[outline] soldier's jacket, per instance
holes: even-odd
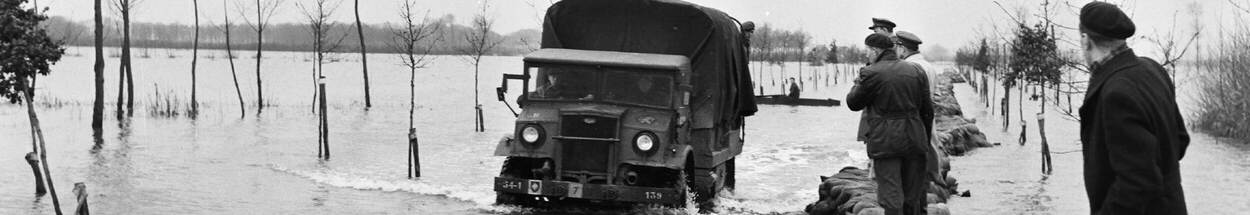
[[[1092,77],[1080,113],[1085,182],[1092,213],[1097,214],[1187,214],[1179,170],[1179,161],[1184,155],[1189,142],[1189,136],[1185,128],[1175,100],[1175,87],[1160,65],[1147,58],[1139,58],[1130,50],[1124,50],[1106,62],[1092,69]]]
[[[893,51],[884,51],[874,63],[861,69],[855,85],[848,95],[846,101],[849,108],[854,111],[864,110],[859,129],[859,139],[866,143],[869,157],[874,159],[896,157],[907,155],[923,155],[925,147],[929,146],[934,117],[933,106],[927,75],[915,64],[900,61]]]

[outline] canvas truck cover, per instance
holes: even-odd
[[[548,9],[544,22],[541,48],[555,48],[681,55],[689,58],[691,62],[693,92],[690,98],[694,128],[710,128],[718,124],[727,124],[732,127],[740,126],[742,117],[753,115],[757,111],[749,73],[745,39],[741,33],[738,22],[723,12],[678,0],[564,0],[556,3]]]

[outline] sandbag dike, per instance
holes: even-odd
[[[980,147],[990,147],[995,145],[988,142],[985,135],[979,129],[975,124],[976,120],[968,119],[963,116],[961,107],[955,97],[953,90],[953,83],[958,82],[963,83],[963,78],[953,72],[947,72],[939,75],[936,81],[937,87],[935,94],[935,123],[936,137],[940,143],[937,147],[946,154],[954,156],[962,156],[968,152]]]
[[[819,187],[818,193],[820,201],[807,205],[804,211],[809,214],[818,215],[834,215],[853,214],[857,215],[878,214],[884,214],[884,210],[880,206],[877,200],[877,183],[870,178],[867,170],[851,167],[845,167],[835,175],[827,177],[821,176],[823,182]],[[952,177],[947,176],[945,180],[947,186],[931,183],[928,187],[926,196],[928,204],[925,211],[932,215],[939,215],[950,214],[945,203],[952,195],[956,195],[957,181]],[[965,191],[964,196],[969,195]]]
[[[942,178],[942,183],[929,183],[926,196],[928,203],[927,210],[928,214],[950,214],[945,203],[952,196],[957,194],[958,183],[954,177],[947,175],[950,169],[948,155],[960,156],[976,148],[993,146],[975,124],[975,120],[965,118],[953,92],[953,82],[960,82],[961,78],[952,71],[939,75],[935,97],[935,127],[938,143],[935,147],[939,149],[938,158],[940,169],[938,178]],[[877,183],[870,178],[868,171],[854,167],[847,167],[830,177],[821,176],[821,184],[818,191],[819,200],[807,206],[805,212],[818,215],[829,214],[884,214],[884,210],[879,205],[877,199]],[[965,191],[961,196],[970,196],[969,192]]]

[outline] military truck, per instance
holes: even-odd
[[[655,204],[683,207],[692,192],[694,201],[703,205],[722,189],[734,187],[735,157],[742,152],[744,119],[756,112],[748,65],[748,39],[754,24],[743,24],[721,11],[677,0],[563,0],[548,8],[543,27],[541,48],[523,57],[524,67],[519,74],[505,74],[502,85],[497,89],[500,101],[509,104],[505,99],[509,81],[520,82],[523,90],[516,102],[521,110],[515,122],[515,134],[498,142],[495,156],[507,156],[494,185],[498,204],[532,205],[569,200]]]

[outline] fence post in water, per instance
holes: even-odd
[[[409,149],[409,179],[421,177],[421,170],[419,154],[419,147],[418,140],[415,128],[410,128],[408,137]]]
[[[47,193],[43,180],[44,180],[39,168],[39,161],[37,156],[35,152],[31,152],[26,154],[25,158],[28,164],[30,165],[34,175],[36,190],[36,195],[43,195]]]
[[[325,76],[320,76],[318,80],[319,94],[319,108],[320,112],[319,117],[319,122],[322,128],[321,131],[321,142],[320,146],[323,150],[323,159],[329,159],[330,157],[329,141],[328,136],[327,108],[326,99],[326,86]]]
[[[78,206],[75,211],[75,215],[89,215],[89,210],[87,198],[88,195],[86,191],[85,184],[80,182],[74,184],[73,192],[77,198]]]
[[[1041,144],[1042,162],[1042,172],[1046,175],[1050,175],[1053,169],[1051,155],[1046,136],[1044,126],[1045,118],[1044,113],[1038,113],[1037,116]]]
[[[485,131],[483,113],[482,106],[483,105],[479,104],[475,106],[477,117],[477,122],[478,128],[476,128],[476,131],[483,132]]]

